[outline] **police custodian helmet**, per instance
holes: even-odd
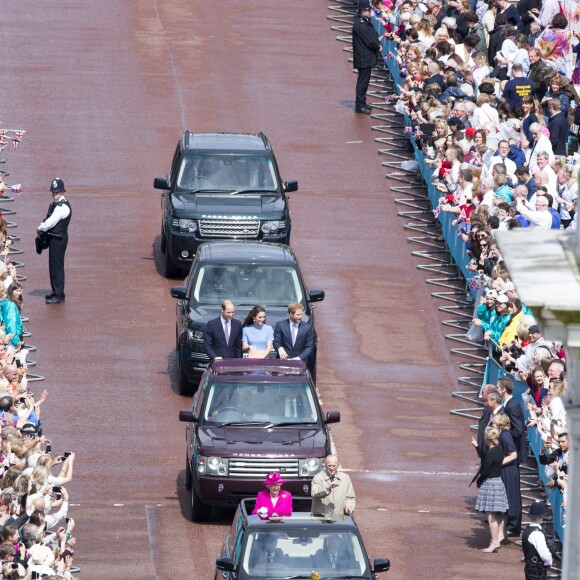
[[[54,193],[66,192],[66,191],[63,180],[62,179],[57,177],[51,182],[51,186],[50,189],[51,193],[56,194]]]

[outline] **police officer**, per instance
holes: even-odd
[[[546,510],[544,502],[540,501],[536,501],[531,506],[529,512],[530,523],[525,530],[522,536],[522,547],[524,555],[525,567],[525,576],[526,580],[547,580],[547,569],[552,565],[552,555],[547,545],[546,538],[541,523],[545,515]]]
[[[52,304],[64,303],[65,299],[64,287],[65,283],[64,261],[65,253],[68,242],[68,227],[72,214],[70,204],[63,194],[66,192],[63,180],[57,177],[52,181],[50,189],[54,200],[50,205],[45,220],[38,226],[38,234],[46,234],[49,244],[49,269],[52,292],[46,296],[46,304]]]
[[[353,52],[353,64],[354,68],[358,69],[358,75],[356,87],[356,103],[355,110],[357,113],[370,114],[371,108],[366,105],[366,95],[370,81],[372,67],[376,65],[382,48],[378,35],[373,26],[370,20],[371,7],[370,0],[359,0],[358,5],[358,14],[354,20],[352,32]]]

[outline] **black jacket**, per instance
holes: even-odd
[[[550,132],[550,141],[555,155],[565,155],[569,129],[569,124],[565,115],[561,111],[559,113],[550,117],[547,126]]]
[[[355,69],[367,68],[371,68],[376,65],[378,61],[379,51],[382,45],[380,44],[378,35],[369,19],[359,16],[355,16],[352,31],[353,53],[353,65]]]
[[[505,39],[504,32],[504,27],[502,26],[495,29],[490,33],[490,37],[488,49],[488,60],[491,66],[493,67],[495,63],[495,56],[500,49],[502,44]]]
[[[204,346],[206,353],[212,361],[217,357],[228,358],[242,358],[242,325],[240,321],[232,318],[229,342],[227,344],[222,323],[221,316],[208,322],[204,334]]]
[[[542,59],[536,63],[531,65],[528,73],[527,78],[531,80],[535,83],[536,89],[536,94],[537,98],[541,101],[545,94],[548,88],[547,84],[545,80],[546,76],[546,72],[551,68]]]
[[[535,8],[541,11],[542,5],[542,0],[519,0],[517,6],[517,10],[521,20],[523,24],[523,34],[529,35],[531,32],[530,28],[531,24],[535,20],[527,13]]]
[[[518,402],[512,397],[507,403],[504,403],[504,413],[508,415],[511,425],[510,431],[518,451],[517,463],[518,465],[527,461],[527,431],[522,408]]]

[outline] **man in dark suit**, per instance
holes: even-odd
[[[476,450],[479,456],[481,457],[487,448],[484,435],[485,429],[493,423],[492,410],[488,403],[488,396],[493,392],[497,392],[497,388],[492,384],[487,384],[482,387],[481,397],[484,404],[483,412],[478,424],[476,443]]]
[[[288,558],[281,549],[277,547],[277,538],[275,534],[271,533],[265,534],[261,534],[257,544],[257,549],[252,550],[250,558],[252,568],[258,567],[261,572],[267,569],[279,569],[280,565],[288,566]]]
[[[298,359],[306,361],[313,351],[314,347],[314,332],[311,325],[302,321],[303,313],[303,307],[300,302],[290,303],[288,307],[289,318],[285,320],[277,322],[274,332],[274,348],[281,359]]]
[[[352,31],[353,61],[353,67],[358,70],[358,74],[356,88],[356,103],[355,110],[357,113],[370,114],[372,108],[366,105],[366,95],[370,81],[372,68],[377,64],[382,48],[378,35],[373,26],[370,19],[371,11],[371,5],[370,0],[358,0],[358,13],[354,20]]]
[[[525,463],[527,459],[527,431],[524,418],[523,410],[519,403],[513,398],[514,384],[513,379],[506,377],[498,379],[498,390],[503,399],[503,412],[508,415],[511,425],[510,431],[518,451],[517,464]],[[518,516],[508,515],[508,520],[506,526],[506,534],[508,537],[519,536],[521,532],[521,511]]]
[[[234,319],[235,309],[234,304],[229,300],[225,300],[222,304],[222,309],[221,314],[218,318],[208,321],[204,334],[204,348],[207,354],[212,361],[224,358],[242,358],[242,326],[240,321]]]
[[[530,174],[530,170],[526,166],[518,167],[515,173],[518,183],[527,187],[528,192],[527,195],[527,200],[530,201],[537,190],[537,186],[534,178]]]
[[[561,103],[559,99],[555,98],[548,101],[548,109],[549,115],[548,128],[550,132],[550,141],[552,145],[553,153],[556,155],[566,155],[566,148],[568,140],[569,126],[567,116],[561,111]]]
[[[333,534],[324,539],[324,545],[322,550],[318,550],[314,557],[313,565],[317,568],[337,570],[344,572],[353,567],[353,563],[348,554],[342,546],[342,540],[339,534]]]

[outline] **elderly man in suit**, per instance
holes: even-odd
[[[513,380],[508,377],[503,377],[498,380],[498,390],[503,399],[503,412],[508,415],[511,425],[510,431],[518,452],[517,465],[527,462],[527,431],[522,407],[513,396],[514,386]],[[508,537],[519,536],[521,532],[521,512],[516,511],[508,514],[508,519],[506,527],[506,534]]]
[[[204,334],[204,348],[208,356],[212,361],[227,358],[242,358],[242,326],[239,320],[234,319],[235,309],[233,302],[229,300],[225,300],[222,304],[221,314],[218,318],[208,321]]]
[[[302,321],[303,313],[303,308],[302,304],[298,302],[290,303],[288,307],[289,318],[278,322],[275,327],[274,334],[274,348],[281,359],[293,359],[306,361],[312,353],[314,349],[314,332],[312,326],[308,323]]]

